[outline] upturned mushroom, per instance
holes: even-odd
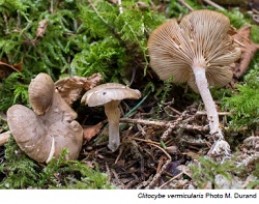
[[[121,100],[128,99],[138,99],[141,97],[141,93],[138,90],[132,89],[128,87],[121,84],[113,83],[107,83],[95,87],[85,93],[81,100],[82,103],[86,104],[90,107],[100,106],[104,105],[105,113],[108,119],[109,127],[109,138],[108,147],[112,152],[116,151],[120,144],[119,123],[120,116],[120,112],[119,105]]]
[[[187,15],[178,23],[176,19],[172,19],[158,27],[151,35],[148,41],[148,47],[150,58],[150,63],[152,68],[163,81],[173,76],[174,82],[179,83],[187,82],[194,91],[199,92],[204,103],[207,114],[211,134],[217,136],[218,140],[225,140],[221,130],[217,110],[209,89],[209,85],[216,86],[223,86],[232,80],[232,72],[229,66],[236,61],[240,56],[240,48],[234,43],[233,36],[234,33],[231,29],[230,22],[228,18],[222,14],[214,11],[204,10],[196,10]]]
[[[68,149],[67,159],[76,159],[78,156],[82,146],[83,138],[83,129],[75,119],[77,115],[65,101],[61,97],[55,89],[54,83],[48,74],[41,73],[32,80],[29,86],[29,101],[34,111],[22,105],[15,105],[9,108],[7,112],[7,120],[9,128],[15,140],[20,148],[31,158],[41,163],[50,161],[54,157],[58,157],[64,148]]]

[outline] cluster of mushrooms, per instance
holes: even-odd
[[[31,158],[41,163],[48,162],[54,157],[58,157],[65,147],[68,151],[67,159],[77,159],[81,150],[83,142],[83,128],[75,119],[77,118],[77,114],[70,106],[69,101],[63,98],[56,87],[60,82],[54,83],[50,76],[44,73],[40,73],[31,82],[29,86],[29,102],[33,110],[21,105],[14,105],[7,110],[7,120],[9,128],[15,140],[20,148]],[[121,100],[126,99],[138,99],[142,96],[140,92],[123,85],[115,83],[107,83],[95,87],[86,92],[82,99],[82,103],[88,104],[89,107],[99,106],[104,105],[109,124],[109,142],[108,146],[113,152],[116,151],[120,144],[119,127],[120,111],[119,106]]]
[[[232,29],[228,18],[222,14],[214,11],[204,10],[198,10],[190,13],[182,18],[180,22],[175,19],[170,20],[163,24],[151,33],[148,43],[148,47],[151,67],[163,81],[173,76],[174,83],[180,83],[187,82],[192,89],[200,94],[205,106],[210,129],[210,134],[214,136],[215,142],[208,154],[218,154],[230,155],[230,150],[229,145],[224,139],[220,126],[217,109],[209,90],[209,86],[223,86],[230,82],[232,78],[232,72],[229,66],[236,61],[240,56],[240,50],[234,41]],[[21,105],[15,105],[9,108],[7,112],[7,119],[10,130],[15,140],[21,149],[30,157],[39,162],[48,162],[54,157],[58,157],[64,147],[69,150],[68,159],[76,159],[80,152],[83,142],[83,129],[80,124],[76,121],[77,114],[70,106],[57,90],[53,81],[47,74],[41,73],[31,81],[29,88],[29,101],[33,110]],[[109,139],[108,146],[111,151],[116,151],[120,145],[119,126],[120,112],[119,105],[121,100],[126,99],[139,99],[142,94],[138,91],[117,83],[107,83],[92,88],[85,93],[81,100],[82,103],[86,104],[90,107],[104,105],[105,112],[107,116],[109,125]]]

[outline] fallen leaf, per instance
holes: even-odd
[[[86,141],[90,141],[93,137],[97,136],[98,133],[100,133],[101,129],[103,126],[103,122],[100,122],[95,125],[87,126],[83,128],[84,132],[84,138]]]
[[[8,76],[13,72],[17,72],[21,71],[22,68],[21,63],[13,65],[11,65],[2,61],[0,61],[0,79],[6,78]]]
[[[248,70],[249,66],[250,63],[254,55],[259,47],[259,45],[254,43],[250,38],[251,28],[251,26],[244,26],[237,31],[237,34],[234,35],[234,39],[241,49],[241,55],[240,60],[236,62],[234,68],[233,66],[233,70],[235,78],[239,78]]]
[[[12,65],[16,70],[17,71],[22,71],[22,62],[18,63]]]
[[[57,90],[60,94],[63,99],[70,105],[80,97],[83,91],[86,91],[94,87],[98,84],[100,83],[101,79],[102,79],[100,74],[96,73],[98,74],[93,74],[92,76],[88,77],[83,77],[75,76],[62,79],[58,80],[55,84]]]

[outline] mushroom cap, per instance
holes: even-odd
[[[76,159],[78,156],[81,150],[83,142],[83,129],[79,123],[75,119],[77,116],[76,112],[69,106],[55,89],[52,79],[47,74],[39,74],[31,83],[29,89],[30,100],[31,104],[37,112],[36,113],[28,108],[21,105],[15,105],[9,108],[7,112],[7,121],[11,132],[15,140],[21,149],[31,158],[39,162],[48,162],[53,156],[58,157],[64,148],[68,149],[69,152],[67,156],[68,159]]]
[[[39,116],[39,119],[42,120],[48,130],[48,134],[47,137],[55,137],[55,152],[54,157],[58,157],[64,148],[67,148],[69,152],[68,155],[68,159],[75,159],[78,157],[82,147],[83,141],[83,129],[81,125],[76,121],[77,114],[65,101],[58,92],[55,92],[53,98],[53,102],[49,110],[45,115]]]
[[[86,92],[82,98],[81,102],[86,104],[90,107],[99,106],[106,104],[112,101],[118,101],[126,99],[139,99],[141,96],[140,90],[132,89],[124,85],[116,83],[107,83],[95,87],[90,90]]]
[[[32,80],[29,86],[29,101],[32,107],[32,108],[37,115],[41,115],[45,113],[51,105],[55,88],[54,83],[50,76],[44,73],[40,73],[33,79]]]
[[[16,142],[21,149],[23,151],[31,158],[41,163],[48,161],[52,146],[52,141],[54,138],[55,145],[54,152],[54,156],[57,158],[65,147],[69,150],[68,159],[76,159],[78,156],[82,147],[83,139],[83,130],[79,123],[75,120],[69,121],[64,121],[64,115],[60,114],[56,115],[54,121],[53,119],[54,113],[48,112],[44,115],[38,116],[31,110],[21,105],[14,105],[8,109],[7,114],[7,119],[8,125],[13,136]],[[59,107],[53,106],[51,112]]]
[[[42,123],[38,119],[34,112],[26,107],[19,105],[14,105],[8,109],[7,114],[7,120],[9,128],[16,142],[21,149],[23,151],[30,157],[35,160],[39,162],[44,162],[47,160],[50,150],[51,144],[51,140],[45,137],[47,134],[47,130]]]
[[[173,76],[174,82],[179,83],[187,82],[197,92],[197,88],[195,82],[194,75],[192,71],[192,66],[197,65],[205,68],[207,78],[209,85],[222,86],[228,83],[232,78],[232,72],[230,69],[230,65],[240,57],[240,50],[233,40],[233,32],[228,18],[224,15],[215,11],[203,10],[198,10],[192,12],[184,17],[179,24],[175,18],[166,22],[156,29],[151,35],[148,41],[148,47],[150,58],[150,64],[152,68],[163,81]]]

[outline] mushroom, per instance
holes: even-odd
[[[209,123],[210,133],[217,136],[218,140],[225,140],[220,128],[218,114],[217,110],[209,89],[208,85],[217,86],[223,86],[232,80],[232,72],[229,66],[236,61],[240,56],[240,50],[233,40],[233,32],[228,18],[222,14],[214,11],[204,10],[197,10],[183,17],[179,24],[176,19],[169,20],[156,29],[151,35],[148,41],[148,47],[150,58],[150,63],[152,68],[163,81],[172,76],[175,83],[180,83],[187,82],[194,91],[199,92],[204,103]]]
[[[34,111],[22,105],[14,105],[7,110],[7,120],[9,128],[15,140],[20,148],[31,158],[39,162],[49,162],[54,157],[58,157],[64,148],[68,149],[67,159],[76,159],[78,156],[82,146],[83,138],[83,129],[75,119],[77,115],[65,101],[61,97],[54,87],[54,83],[48,74],[41,73],[32,80],[29,86],[29,101]]]
[[[141,97],[141,93],[138,90],[132,89],[128,87],[121,84],[113,83],[107,83],[95,87],[85,93],[81,100],[81,102],[88,105],[89,107],[100,106],[104,105],[105,113],[108,119],[109,127],[109,138],[108,147],[112,152],[116,151],[120,144],[119,126],[120,112],[119,105],[121,100],[128,99],[138,99]]]

